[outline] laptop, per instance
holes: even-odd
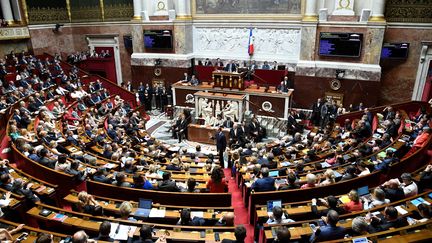
[[[370,195],[368,186],[364,186],[357,189],[357,190],[359,197],[364,197],[370,199],[370,196],[372,195]]]
[[[142,218],[147,218],[149,215],[152,208],[152,200],[140,198],[138,208],[134,214],[134,216]]]
[[[277,170],[273,171],[270,171],[269,174],[270,177],[278,177],[279,175],[279,171]]]
[[[273,207],[277,206],[282,207],[282,201],[280,200],[271,200],[267,201],[267,210],[268,212],[272,212]]]

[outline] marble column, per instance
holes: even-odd
[[[372,3],[372,12],[371,17],[369,21],[376,22],[385,22],[384,14],[385,10],[385,6],[386,0],[373,0]]]
[[[177,19],[184,20],[190,20],[191,18],[191,0],[176,0],[175,4],[176,10],[177,14],[176,12]]]
[[[141,20],[142,18],[141,14],[142,10],[142,0],[133,0],[133,4],[134,12],[133,20]]]
[[[317,21],[317,1],[315,0],[306,0],[305,7],[305,13],[303,17],[303,21]]]
[[[11,5],[9,0],[0,0],[2,11],[3,17],[6,21],[9,24],[13,24],[14,22],[13,14]]]

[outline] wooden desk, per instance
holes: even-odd
[[[188,127],[188,139],[191,141],[208,144],[216,144],[216,140],[209,137],[209,133],[213,135],[212,136],[216,133],[218,128],[214,127],[200,125],[194,124],[189,124]],[[228,145],[229,137],[229,129],[223,129],[223,134],[224,132]]]

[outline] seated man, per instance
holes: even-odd
[[[216,224],[215,226],[234,226],[234,221],[235,217],[234,212],[226,212],[228,213],[224,214]]]
[[[377,216],[370,216],[369,219],[371,222],[370,226],[372,227],[370,231],[371,233],[376,232],[385,231],[391,228],[398,228],[403,227],[408,225],[407,219],[404,217],[400,217],[398,216],[398,212],[396,208],[392,206],[389,206],[385,208],[384,212],[384,216],[378,217],[381,215]]]
[[[99,229],[99,233],[98,237],[97,237],[93,239],[99,241],[114,242],[114,239],[109,236],[110,234],[111,228],[111,224],[109,221],[105,221],[101,223]]]
[[[281,224],[295,222],[295,221],[289,218],[288,219],[288,215],[281,207],[277,206],[274,206],[272,210],[272,214],[270,215],[268,221],[267,219],[267,224]]]
[[[245,240],[247,233],[246,229],[243,225],[239,225],[237,226],[236,227],[234,233],[236,240],[223,239],[222,242],[223,243],[241,243],[245,242]]]
[[[171,180],[171,173],[169,172],[165,172],[162,177],[163,181],[158,182],[158,187],[157,185],[158,190],[162,191],[179,192],[180,192],[180,188],[177,186],[175,181]]]
[[[257,180],[252,184],[251,189],[257,192],[270,191],[276,190],[275,189],[275,179],[271,177],[269,177],[269,169],[266,167],[265,167],[261,169],[261,173],[262,177]]]
[[[327,215],[327,217],[324,217],[324,222],[326,225],[321,227],[317,227],[310,239],[310,242],[316,242],[334,240],[343,238],[345,235],[346,231],[345,227],[337,226],[339,219],[339,215],[336,211],[332,210],[330,210]]]

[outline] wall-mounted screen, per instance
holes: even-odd
[[[409,48],[410,44],[408,43],[384,43],[381,54],[381,58],[384,59],[406,59],[408,56]]]
[[[363,34],[359,33],[340,33],[324,32],[320,32],[319,49],[319,55],[324,56],[352,57],[360,57],[361,53]]]
[[[146,51],[150,51],[153,50],[157,51],[166,50],[172,50],[173,46],[173,42],[172,31],[170,30],[145,30],[144,33],[144,44]]]

